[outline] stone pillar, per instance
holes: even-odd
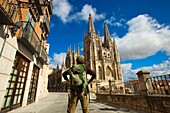
[[[42,69],[40,67],[38,80],[37,89],[35,102],[39,102],[38,101],[40,97],[40,93],[41,87],[42,83],[41,85],[42,81],[42,77],[43,79],[42,73]]]
[[[112,80],[107,81],[109,82],[109,86],[110,92],[109,91],[110,94],[115,93],[115,89],[114,91],[115,86],[115,82],[116,81]]]
[[[48,75],[50,74],[49,71],[49,65],[43,65],[42,75],[39,76],[43,79],[38,79],[41,80],[40,87],[40,93],[39,98],[41,98],[47,96],[48,94],[47,85],[48,87]]]
[[[96,83],[96,93],[99,93],[99,89],[100,83]]]
[[[136,74],[138,75],[139,84],[141,92],[140,90],[140,93],[141,95],[145,95],[149,94],[153,92],[153,89],[151,81],[149,78],[150,78],[150,72],[149,72],[145,70],[140,70],[142,71],[138,71]]]

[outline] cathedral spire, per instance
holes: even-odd
[[[93,15],[89,14],[89,18],[88,27],[88,34],[93,33],[95,33],[95,30],[93,22],[92,16]]]
[[[109,47],[109,45],[111,38],[110,40],[110,35],[106,22],[104,24],[104,45],[107,47]]]
[[[64,56],[63,58],[62,65],[62,70],[65,66],[64,63]]]
[[[98,29],[98,35],[100,38],[100,31]]]
[[[78,46],[78,55],[80,55],[80,46]]]
[[[67,53],[68,54],[70,54],[70,48],[68,46]]]
[[[74,51],[76,54],[76,45],[74,43]]]
[[[70,54],[72,52],[71,47],[71,43],[70,46]]]
[[[56,68],[58,71],[59,67],[59,64],[57,62],[57,66]]]

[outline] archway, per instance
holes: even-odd
[[[108,65],[106,68],[106,74],[107,80],[110,80],[114,78],[112,77],[113,75],[113,73],[110,67]]]

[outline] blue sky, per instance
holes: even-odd
[[[50,58],[50,66],[55,68],[57,64],[61,65],[62,62],[65,57],[67,49],[71,46],[73,50],[75,44],[77,48],[79,45],[82,51],[83,49],[83,44],[84,32],[87,32],[88,20],[89,13],[91,13],[94,21],[95,30],[100,32],[101,39],[103,36],[103,26],[104,22],[106,22],[110,31],[111,37],[115,39],[119,53],[120,53],[123,76],[125,81],[133,80],[137,78],[136,72],[142,69],[150,71],[152,76],[165,74],[170,73],[170,35],[170,0],[53,0],[53,14],[50,22],[51,30],[47,40],[48,43],[50,43],[50,50],[49,54]]]

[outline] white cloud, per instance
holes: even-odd
[[[141,67],[134,70],[132,69],[132,65],[131,63],[125,64],[121,64],[122,68],[122,72],[123,76],[125,82],[129,81],[136,80],[138,79],[136,73],[141,70],[146,70],[150,72],[150,76],[153,77],[151,76],[156,76],[168,74],[170,73],[170,59],[167,60],[162,62],[163,63],[157,64],[152,65],[154,66]]]
[[[92,14],[94,22],[96,20],[100,20],[105,18],[105,14],[99,14],[97,13],[97,9],[93,7],[91,6],[93,5],[86,4],[84,5],[80,12],[73,12],[73,8],[75,8],[67,1],[69,0],[53,0],[53,14],[59,17],[62,21],[64,23],[75,21],[88,21],[89,14]]]
[[[138,80],[137,79],[136,71],[131,69],[132,68],[132,64],[130,63],[126,64],[121,64],[123,77],[124,81],[125,82],[134,80]]]
[[[105,22],[109,25],[113,26],[114,25],[114,21],[117,19],[115,17],[111,16],[110,19],[106,19]]]
[[[143,70],[141,69],[146,70],[150,72],[151,72],[151,76],[156,76],[160,75],[169,74],[170,72],[170,60],[165,60],[167,61],[164,61],[160,64],[154,64],[153,66],[147,67],[143,67],[136,69],[139,70]]]
[[[126,20],[124,19],[117,20],[115,17],[111,16],[110,19],[106,19],[106,21],[105,21],[108,25],[120,27],[124,25],[122,24],[124,24]]]
[[[129,25],[129,29],[125,36],[121,38],[115,38],[117,43],[118,49],[122,60],[141,59],[146,58],[155,54],[159,51],[164,51],[168,54],[166,55],[170,55],[170,46],[168,46],[170,42],[170,26],[166,26],[159,24],[156,20],[149,16],[145,14],[146,15],[140,15],[128,21],[127,24]]]
[[[64,60],[65,62],[66,54],[67,53],[62,53],[64,52],[57,54],[58,53],[54,53],[53,58],[51,58],[50,64],[50,68],[56,68],[57,66],[58,65],[59,65],[60,69],[63,61]]]
[[[80,21],[81,20],[88,21],[89,14],[93,14],[92,15],[94,22],[96,20],[100,20],[105,18],[105,14],[97,14],[97,9],[92,7],[91,5],[87,4],[85,4],[82,9],[81,12],[75,13],[77,14],[72,15],[70,19],[73,20]]]
[[[80,50],[83,52],[84,48],[83,46]]]
[[[53,14],[59,17],[63,22],[64,23],[66,23],[68,20],[69,13],[72,11],[72,5],[67,1],[69,0],[53,0]]]

